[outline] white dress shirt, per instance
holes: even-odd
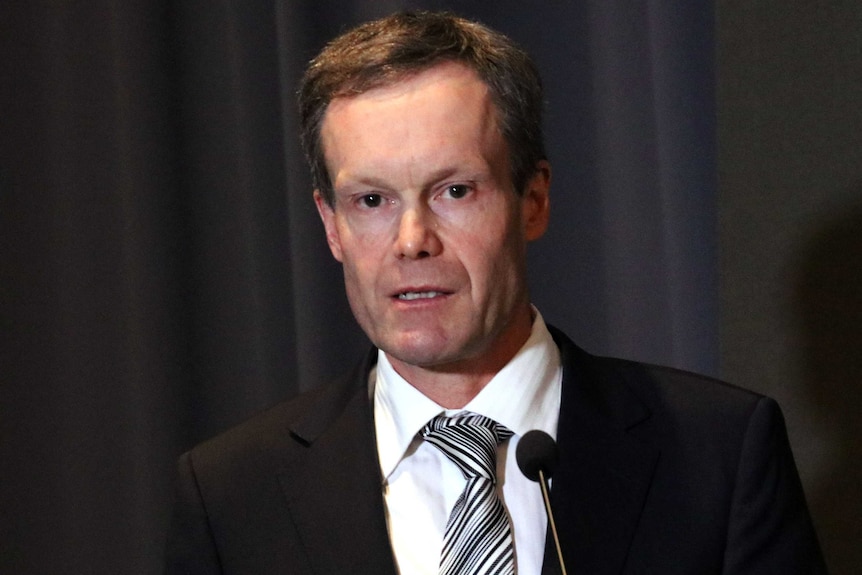
[[[421,393],[397,374],[383,352],[379,353],[376,371],[369,376],[373,395],[378,454],[384,483],[383,487],[389,534],[400,575],[437,575],[446,522],[456,500],[464,488],[465,480],[458,468],[439,450],[416,436],[427,422],[441,413],[449,415],[467,411],[489,417],[513,431],[514,436],[498,448],[498,491],[511,518],[515,549],[516,574],[521,575],[540,575],[543,560],[547,521],[539,485],[525,478],[517,467],[515,451],[520,436],[533,429],[543,430],[555,438],[559,411],[562,373],[558,349],[537,311],[530,338],[513,358],[464,409],[446,410]]]

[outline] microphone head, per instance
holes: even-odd
[[[533,481],[539,481],[539,470],[543,472],[546,479],[552,475],[556,468],[558,461],[558,446],[551,436],[540,430],[531,430],[522,436],[516,448],[516,460],[521,471],[527,478]]]

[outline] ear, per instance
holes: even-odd
[[[342,262],[343,258],[340,238],[334,209],[326,200],[319,190],[314,190],[313,196],[319,214],[324,226],[327,241],[332,254],[337,261]]]
[[[550,209],[549,196],[551,177],[551,168],[549,162],[545,160],[537,162],[535,172],[526,183],[522,198],[522,214],[526,241],[533,241],[541,237],[545,232],[548,226]]]

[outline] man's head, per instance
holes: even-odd
[[[539,161],[546,159],[542,131],[543,96],[540,77],[530,57],[506,37],[479,24],[445,13],[416,12],[396,14],[383,19],[363,24],[332,41],[311,63],[303,79],[299,97],[303,147],[311,165],[314,187],[332,204],[332,187],[320,135],[324,117],[332,99],[360,94],[368,90],[389,85],[448,61],[458,62],[473,70],[488,87],[497,111],[498,127],[508,145],[512,182],[516,191],[521,193],[526,182],[533,174]]]
[[[462,404],[516,353],[530,335],[532,320],[526,277],[526,244],[544,234],[548,219],[549,165],[540,154],[516,184],[512,157],[529,157],[510,153],[512,146],[496,91],[472,65],[457,57],[439,57],[415,69],[389,70],[387,81],[362,82],[342,73],[341,88],[318,102],[312,146],[320,155],[317,178],[327,178],[314,194],[332,254],[343,266],[347,295],[356,319],[370,339],[386,353],[395,368],[412,384],[442,405]],[[474,25],[445,16],[395,17],[440,20],[444,26],[469,27]],[[328,49],[329,68],[339,68],[333,52],[342,43],[338,39]],[[441,379],[451,376],[462,381],[455,385],[441,385]],[[360,57],[350,52],[343,57],[353,62]],[[377,30],[378,23],[359,28]]]

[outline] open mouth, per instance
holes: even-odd
[[[439,291],[408,291],[397,294],[397,299],[403,301],[410,301],[426,299],[430,299],[441,296],[446,295],[446,293]]]

